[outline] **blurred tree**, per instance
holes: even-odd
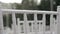
[[[54,0],[54,10],[57,11],[57,6],[59,6],[60,4],[60,0]]]
[[[41,4],[38,6],[38,10],[50,10],[50,1],[48,0],[41,0]]]
[[[17,8],[14,9],[22,9],[22,5],[17,3],[15,3],[15,7]]]
[[[23,0],[22,3],[23,4],[19,4],[15,3],[16,9],[24,9],[29,10],[33,10],[37,9],[37,3],[33,1],[35,0]]]
[[[41,3],[38,7],[37,5],[39,11],[40,10],[46,10],[50,11],[51,10],[51,6],[50,2],[52,1],[49,0],[41,0]],[[60,0],[53,0],[52,4],[53,2],[53,11],[57,11],[57,6],[60,5]]]

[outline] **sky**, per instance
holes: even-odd
[[[21,3],[23,1],[21,0],[0,0],[1,2],[8,3]],[[36,0],[38,1],[39,4],[40,2],[40,0]]]
[[[1,2],[8,3],[21,3],[23,1],[21,0],[0,0]]]

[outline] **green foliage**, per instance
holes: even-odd
[[[38,7],[39,10],[49,10],[50,12],[50,1],[48,0],[44,1],[46,0],[41,0],[41,3]]]
[[[16,18],[20,18],[21,21],[25,20],[24,19],[24,15],[22,14],[16,14]]]
[[[15,3],[16,9],[22,9],[22,5],[21,5],[17,3]]]
[[[11,28],[12,26],[12,16],[13,15],[9,14],[8,19],[8,25],[7,22],[6,18],[7,19],[5,14],[3,17],[3,23],[4,27],[8,27],[7,26]]]
[[[50,2],[50,0],[41,0],[41,3],[38,7],[37,5],[39,11],[40,10],[46,10],[50,11],[51,10],[50,5],[51,7]],[[60,0],[53,0],[53,11],[57,11],[57,6],[60,5]]]
[[[29,1],[30,0],[23,0],[22,3],[22,4],[15,3],[16,7],[16,9],[20,9],[29,10],[36,10],[37,8],[36,2],[35,4],[33,0]]]
[[[6,16],[4,14],[3,19],[3,24],[5,28],[6,26]]]

